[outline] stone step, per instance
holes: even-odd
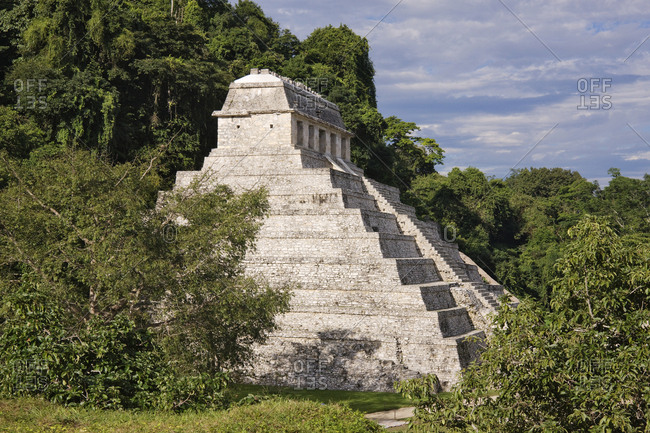
[[[402,284],[423,284],[431,282],[440,281],[440,277],[437,272],[433,260],[425,258],[397,258],[396,261],[397,268]]]
[[[470,331],[465,334],[451,337],[455,342],[458,348],[460,361],[462,368],[466,368],[474,360],[478,358],[478,354],[477,351],[484,345],[485,333],[479,329],[474,331]]]
[[[277,322],[279,327],[278,336],[290,336],[294,338],[310,338],[314,336],[313,329],[330,329],[319,333],[319,338],[359,339],[359,336],[370,335],[377,340],[388,341],[400,335],[411,342],[419,342],[424,343],[434,336],[443,339],[465,335],[474,329],[468,314],[464,308],[460,307],[451,308],[446,310],[420,312],[416,314],[405,314],[398,309],[391,313],[381,310],[374,313],[372,311],[352,313],[355,309],[333,306],[327,311],[310,310],[306,308],[302,311],[293,310],[278,317]]]
[[[360,177],[347,173],[335,170],[331,170],[330,175],[331,179],[331,183],[334,188],[343,188],[361,193],[367,194],[367,191]]]
[[[449,284],[439,285],[420,285],[398,286],[389,291],[385,291],[318,289],[311,290],[299,288],[293,290],[292,304],[296,305],[297,311],[302,311],[300,306],[315,308],[320,308],[324,311],[328,311],[332,306],[361,308],[365,311],[372,311],[372,309],[384,309],[396,311],[400,314],[419,314],[425,311],[445,310],[457,306],[451,292]],[[408,290],[403,290],[404,287],[413,288]]]
[[[380,256],[360,257],[354,260],[344,257],[299,257],[270,255],[270,251],[265,250],[268,254],[263,255],[258,252],[249,253],[243,263],[248,273],[254,276],[258,276],[272,284],[291,284],[297,281],[308,288],[312,285],[325,288],[340,288],[348,290],[353,290],[363,287],[392,287],[402,284],[425,284],[441,280],[431,259],[417,258],[384,258]]]
[[[301,226],[306,230],[312,228],[316,230],[320,228],[336,226],[340,232],[353,233],[359,228],[358,222],[360,217],[367,232],[375,232],[393,234],[403,234],[397,227],[396,218],[393,214],[384,213],[374,209],[369,209],[334,207],[297,207],[291,208],[285,207],[283,208],[272,208],[269,213],[269,217],[265,221],[265,225],[278,225],[292,227]]]
[[[343,188],[339,188],[342,192],[343,203],[346,208],[358,208],[368,210],[378,210],[374,198],[370,195],[364,192],[359,192]]]
[[[442,390],[448,391],[455,382],[459,379],[462,368],[466,368],[475,357],[479,348],[483,343],[485,336],[483,331],[473,330],[466,333],[441,339],[434,345],[421,345],[402,342],[403,363],[411,369],[418,371],[426,371],[427,364],[436,366],[435,372],[441,383]]]
[[[271,208],[282,210],[305,209],[307,208],[316,209],[322,208],[329,209],[333,208],[340,209],[345,207],[340,189],[331,191],[333,192],[316,194],[294,194],[278,195],[280,194],[269,195],[268,200]]]
[[[409,205],[407,205],[400,203],[390,203],[391,206],[400,213],[403,213],[409,216],[415,216],[416,214],[415,208]]]
[[[379,182],[371,178],[366,178],[369,183],[375,188],[379,190],[382,190],[394,193],[395,194],[399,194],[399,189],[395,187]]]
[[[456,307],[443,310],[437,310],[436,312],[438,315],[440,331],[444,338],[455,336],[462,335],[474,330],[474,327],[466,309],[461,307]]]
[[[301,257],[339,257],[354,260],[358,257],[366,255],[388,258],[422,258],[413,237],[399,234],[360,231],[351,233],[334,231],[314,231],[305,230],[300,226],[296,226],[296,231],[290,231],[285,227],[280,227],[280,230],[267,227],[263,227],[256,239],[256,247],[264,250],[276,248],[276,258],[300,256]]]
[[[469,283],[469,286],[478,297],[485,303],[494,310],[498,309],[499,305],[498,301],[491,291],[489,291],[483,283]]]
[[[365,227],[371,231],[388,233],[403,234],[398,226],[396,217],[392,214],[381,212],[377,210],[360,209],[361,216],[363,220]]]
[[[296,313],[316,315],[321,314],[328,314],[347,315],[351,317],[371,316],[382,317],[390,317],[392,321],[421,320],[425,318],[425,314],[441,312],[446,309],[432,310],[426,309],[421,300],[418,305],[415,301],[409,304],[404,302],[396,303],[389,303],[382,300],[374,303],[350,300],[339,300],[336,304],[328,303],[295,304],[291,311]],[[440,317],[438,322],[433,321],[427,326],[440,326],[440,319],[446,323],[453,323],[445,328],[445,332],[451,332],[443,336],[455,335],[456,329],[470,329],[468,324],[464,323],[465,319],[454,316],[447,314]],[[453,308],[463,308],[461,307],[450,307]],[[429,333],[434,331],[427,330]]]
[[[421,286],[420,289],[420,294],[426,309],[430,311],[443,309],[452,308],[457,306],[449,287]]]

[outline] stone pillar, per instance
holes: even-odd
[[[303,143],[303,147],[308,148],[309,136],[309,132],[308,123],[304,122],[303,123],[303,135],[302,139]]]
[[[350,138],[348,137],[342,136],[341,139],[341,155],[342,159],[346,161],[350,161]]]
[[[309,124],[311,125],[308,125],[308,142],[307,140],[308,145],[307,147],[314,150],[318,149],[317,143],[316,145],[315,130],[314,125]]]
[[[340,141],[335,133],[331,133],[330,136],[330,141],[331,155],[336,158],[341,156]]]
[[[323,129],[318,128],[318,146],[317,150],[321,153],[329,153],[329,145],[328,141],[327,132]]]
[[[295,131],[292,135],[292,140],[295,145],[302,147],[306,147],[305,136],[305,131],[304,122],[296,119],[295,123],[295,127],[294,131]]]

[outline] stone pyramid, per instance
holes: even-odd
[[[438,224],[418,220],[412,207],[400,203],[399,190],[369,179],[350,160],[350,132],[345,129],[338,107],[304,86],[264,69],[256,70],[232,83],[222,110],[213,113],[218,119],[218,145],[205,159],[202,170],[177,173],[176,187],[185,187],[199,176],[209,184],[226,184],[239,191],[264,185],[269,190],[270,216],[266,219],[257,240],[257,248],[246,257],[246,271],[275,284],[292,283],[295,287],[290,312],[278,317],[279,328],[264,345],[256,346],[253,367],[247,371],[246,380],[252,383],[307,388],[392,391],[394,381],[432,373],[437,374],[444,390],[456,382],[460,371],[476,357],[478,344],[488,330],[488,316],[498,305],[496,299],[504,290],[459,250],[456,244],[442,240]]]

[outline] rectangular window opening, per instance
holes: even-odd
[[[301,121],[297,121],[297,145],[300,146],[304,146],[304,129],[303,122]]]

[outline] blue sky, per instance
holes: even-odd
[[[560,167],[578,171],[587,178],[607,184],[609,167],[619,167],[625,176],[641,177],[650,170],[650,9],[644,0],[522,0],[402,0],[357,0],[353,1],[257,0],[265,13],[303,40],[316,27],[345,24],[370,41],[379,109],[384,116],[396,115],[404,120],[416,122],[422,129],[420,135],[436,139],[446,152],[445,164],[439,170],[444,173],[455,167],[476,166],[489,175],[502,178],[514,167]],[[378,23],[392,9],[391,13]]]

